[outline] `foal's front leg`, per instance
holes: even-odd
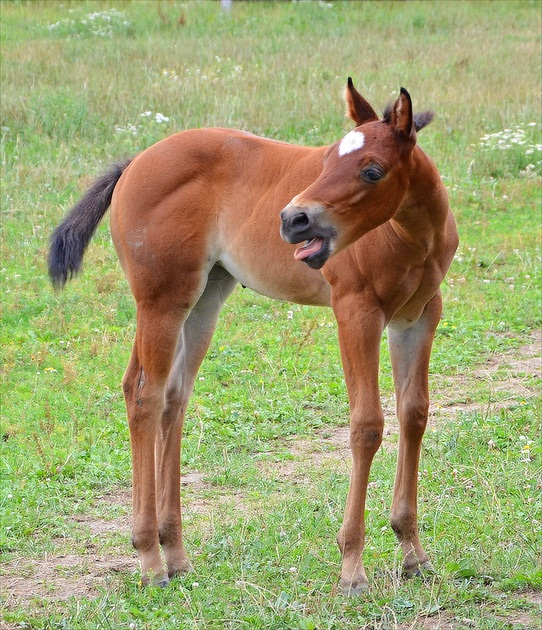
[[[400,428],[398,461],[391,514],[391,524],[401,545],[403,553],[403,571],[408,576],[416,575],[423,570],[432,570],[429,558],[419,540],[417,512],[417,491],[419,462],[423,435],[427,424],[429,402],[428,383],[429,362],[433,338],[441,313],[441,297],[438,293],[426,306],[422,316],[412,327],[405,329],[391,323],[388,330],[388,336],[396,394],[397,412]]]
[[[362,559],[365,535],[364,513],[369,475],[372,460],[382,441],[384,421],[379,397],[378,378],[380,343],[384,326],[384,315],[376,306],[372,309],[363,296],[352,295],[333,300],[333,308],[338,321],[339,341],[350,405],[350,441],[352,456],[352,470],[345,514],[337,539],[343,557],[340,581],[341,590],[348,595],[359,594],[369,586]]]

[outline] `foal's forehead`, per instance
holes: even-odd
[[[381,133],[384,129],[384,125],[375,125],[370,123],[350,131],[338,142],[338,156],[341,157],[348,155],[361,149],[371,143],[370,140],[375,138],[375,134]]]

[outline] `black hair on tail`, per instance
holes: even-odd
[[[112,166],[108,172],[95,181],[83,197],[72,209],[52,234],[48,263],[50,277],[55,288],[62,288],[70,278],[77,274],[80,269],[85,251],[97,227],[110,205],[114,189],[119,179],[131,160]]]

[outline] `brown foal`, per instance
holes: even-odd
[[[440,286],[459,242],[444,186],[431,159],[416,145],[416,132],[432,119],[431,113],[413,115],[410,97],[404,88],[381,120],[349,80],[346,91],[347,111],[356,127],[332,146],[316,148],[290,145],[230,129],[187,130],[168,137],[99,178],[54,232],[48,267],[55,286],[61,286],[79,270],[86,247],[110,204],[112,238],[137,305],[137,330],[132,354],[123,382],[130,431],[133,468],[133,543],[139,554],[143,583],[167,584],[170,577],[191,569],[182,541],[180,494],[180,449],[183,421],[198,369],[208,349],[221,307],[238,282],[270,297],[304,304],[332,306],[338,323],[339,341],[350,406],[350,441],[353,461],[346,510],[337,540],[342,553],[341,588],[347,594],[359,593],[369,585],[362,561],[365,533],[364,512],[370,466],[382,440],[384,422],[378,387],[379,351],[383,331],[387,326],[400,428],[399,454],[390,521],[403,549],[405,573],[412,575],[431,565],[420,542],[417,523],[417,479],[421,442],[428,416],[428,367],[433,338],[441,313]]]

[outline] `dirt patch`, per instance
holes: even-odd
[[[104,518],[91,514],[75,514],[72,520],[90,533],[88,541],[80,554],[73,553],[73,540],[58,539],[58,552],[32,558],[17,558],[0,565],[0,601],[7,610],[33,601],[50,603],[66,600],[72,597],[87,599],[98,597],[101,591],[116,588],[114,584],[120,574],[138,574],[139,567],[136,552],[122,554],[117,550],[114,555],[104,552],[104,548],[110,541],[113,534],[121,534],[128,542],[130,538],[130,517],[131,491],[123,488],[97,498],[97,513],[111,510],[111,506],[121,506],[123,514],[114,518]],[[193,515],[210,514],[232,506],[238,511],[249,513],[249,508],[244,504],[242,494],[238,492],[228,492],[211,499],[186,497],[183,507],[183,516],[188,519]],[[212,486],[204,481],[204,474],[197,472],[191,472],[182,476],[183,489],[195,494]],[[0,630],[7,630],[10,626],[0,623]]]
[[[411,622],[406,623],[402,623],[397,626],[397,630],[455,630],[461,628],[468,628],[465,624],[465,620],[460,621],[455,619],[454,615],[448,611],[443,611],[430,616],[417,618]]]
[[[184,486],[189,486],[196,489],[203,488],[208,486],[204,480],[204,476],[203,473],[195,472],[192,472],[181,475],[181,484]]]
[[[309,459],[316,464],[321,464],[329,459],[336,460],[346,460],[350,458],[349,439],[349,427],[338,427],[332,430],[327,429],[318,431],[314,439],[309,440],[305,439],[301,440],[297,440],[288,445],[288,451],[296,460],[288,463],[292,467],[297,460],[302,460]]]
[[[114,533],[120,532],[128,538],[130,527],[130,520],[128,513],[130,502],[130,491],[117,491],[101,497],[96,502],[106,509],[112,504],[126,506],[126,513],[111,520],[94,515],[74,515],[73,520],[90,532],[89,540],[80,554],[73,553],[74,541],[69,539],[58,539],[57,544],[58,552],[32,558],[17,558],[0,566],[0,596],[6,608],[24,605],[33,600],[50,602],[69,599],[70,597],[87,598],[95,597],[115,579],[115,575],[134,572],[137,568],[136,554],[127,557],[105,553],[103,547]]]
[[[522,400],[527,400],[540,394],[532,384],[532,379],[542,377],[542,329],[531,333],[526,342],[520,348],[491,356],[486,362],[464,375],[452,378],[435,375],[432,380],[432,396],[433,403],[430,409],[430,416],[437,419],[453,417],[462,412],[467,413],[478,412],[485,414],[517,405]],[[465,391],[472,390],[473,386],[478,386],[484,393],[484,397],[477,400],[465,399]]]
[[[36,599],[64,600],[74,596],[88,598],[96,597],[102,588],[106,586],[114,574],[131,572],[135,570],[135,559],[98,555],[48,555],[35,559],[19,559],[2,565],[2,583],[1,592],[7,608],[26,603]]]
[[[480,620],[455,616],[450,610],[442,610],[432,615],[424,617],[419,617],[412,621],[407,623],[402,623],[397,626],[397,630],[454,630],[479,627]],[[492,622],[499,622],[507,627],[512,626],[516,628],[523,628],[530,629],[541,628],[540,615],[537,611],[532,611],[512,610],[505,616],[494,614],[488,609],[487,613],[490,617]],[[528,605],[530,606],[534,605],[540,608],[542,605],[542,594],[534,591],[526,591],[523,595]],[[522,598],[519,594],[517,598]]]

